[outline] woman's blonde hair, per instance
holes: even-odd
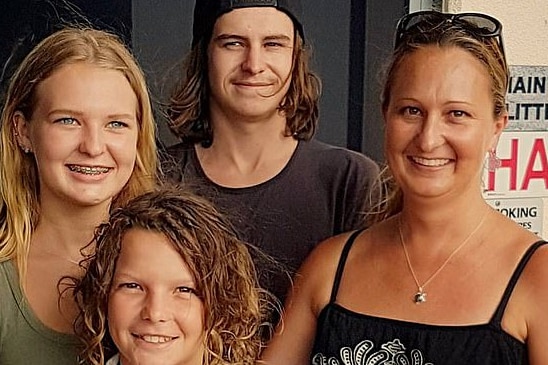
[[[253,364],[262,347],[261,338],[268,326],[270,295],[259,288],[257,276],[248,247],[238,239],[231,225],[207,200],[180,188],[163,187],[157,191],[148,193],[134,199],[125,206],[113,211],[109,220],[97,229],[95,241],[96,252],[82,263],[87,269],[86,275],[80,280],[76,280],[74,296],[80,310],[74,329],[84,343],[82,363],[100,365],[117,350],[108,331],[108,302],[112,283],[124,235],[132,228],[139,228],[161,233],[169,240],[188,266],[196,283],[196,291],[204,306],[204,365]]]
[[[502,45],[502,36],[496,37],[486,37],[473,31],[475,26],[471,24],[463,24],[464,20],[457,22],[450,21],[446,19],[435,23],[426,21],[419,22],[409,29],[402,33],[385,73],[385,81],[381,96],[382,112],[386,112],[389,104],[395,77],[399,68],[406,58],[418,50],[428,46],[449,47],[457,47],[468,52],[483,64],[490,78],[493,104],[493,115],[497,118],[502,116],[506,111],[506,93],[509,75],[508,67]],[[403,206],[403,195],[390,170],[388,165],[382,169],[380,178],[383,189],[383,199],[368,217],[369,224],[378,222],[400,212]]]
[[[33,155],[24,153],[18,146],[14,118],[17,113],[22,113],[27,121],[31,121],[37,101],[36,89],[38,85],[64,65],[78,63],[85,63],[108,69],[120,71],[126,78],[137,96],[138,104],[137,116],[139,125],[136,163],[132,174],[126,185],[113,201],[113,207],[122,204],[137,195],[149,190],[154,186],[157,173],[157,160],[155,134],[156,129],[146,83],[142,72],[132,55],[117,36],[104,31],[80,27],[68,27],[54,33],[43,40],[30,52],[17,69],[10,81],[1,115],[0,136],[0,260],[15,259],[22,280],[25,274],[31,236],[39,218],[40,210],[39,201],[40,193],[39,178]]]

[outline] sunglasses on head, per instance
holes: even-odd
[[[449,23],[464,30],[477,38],[496,38],[499,44],[501,50],[504,56],[504,51],[502,39],[502,24],[496,19],[488,15],[480,13],[461,13],[453,14],[434,11],[421,11],[408,14],[401,18],[398,23],[395,37],[394,48],[399,46],[407,32],[416,26],[424,24],[430,27],[429,31],[445,23]]]

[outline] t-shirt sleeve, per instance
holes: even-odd
[[[351,152],[352,154],[348,164],[344,210],[344,220],[343,225],[345,231],[348,231],[362,228],[366,228],[366,218],[368,213],[381,197],[381,188],[379,182],[379,174],[380,170],[378,164],[368,157],[362,154],[355,152]]]

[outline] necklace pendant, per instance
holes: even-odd
[[[420,304],[426,302],[426,296],[427,294],[421,290],[415,294],[414,299],[415,304]]]

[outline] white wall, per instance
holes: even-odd
[[[509,64],[516,65],[548,65],[548,0],[446,0],[444,6],[447,12],[463,12],[470,11],[483,12],[493,16],[500,20],[503,25],[503,34],[505,47]]]
[[[503,39],[508,62],[511,65],[548,66],[548,0],[445,0],[443,6],[445,11],[453,13],[470,11],[475,12],[481,12],[491,15],[500,20],[503,25]],[[544,219],[542,237],[548,240],[548,198],[544,198]]]

